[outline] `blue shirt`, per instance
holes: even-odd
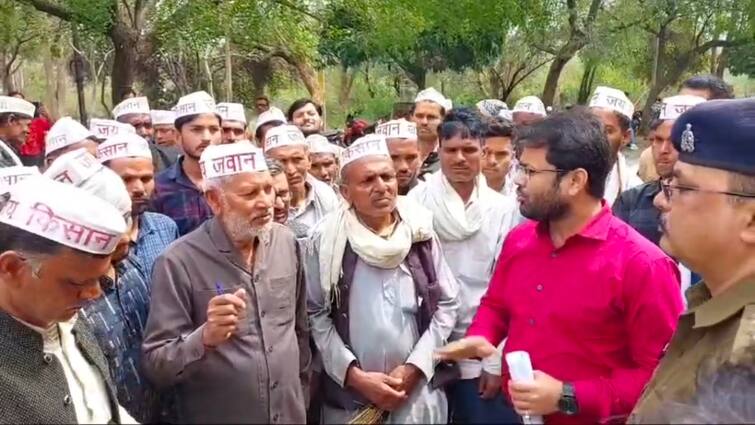
[[[136,243],[132,245],[132,250],[139,259],[145,270],[148,277],[150,276],[156,259],[171,243],[179,237],[178,228],[175,222],[165,215],[151,212],[143,212],[139,218],[139,231]]]
[[[133,253],[129,253],[128,257],[116,266],[116,274],[115,281],[106,278],[101,282],[103,296],[87,304],[81,311],[81,318],[87,321],[93,330],[98,343],[107,358],[109,368],[117,389],[119,403],[140,423],[153,422],[159,413],[159,403],[158,394],[152,387],[142,373],[141,360],[141,348],[144,329],[147,319],[151,290],[144,268]]]
[[[185,174],[182,167],[185,156],[181,156],[176,163],[156,175],[155,180],[155,189],[152,200],[155,212],[161,213],[173,219],[178,227],[179,234],[184,235],[192,231],[212,216],[212,212],[205,200],[203,194]]]

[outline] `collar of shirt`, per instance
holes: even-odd
[[[305,186],[308,192],[306,197],[305,202],[300,208],[291,207],[290,210],[289,219],[293,219],[303,214],[307,209],[311,207],[315,199],[316,191],[315,185],[311,180],[315,178],[308,174],[305,180]]]
[[[199,191],[195,184],[191,181],[185,173],[182,167],[183,160],[185,159],[185,155],[181,155],[175,163],[165,171],[169,179],[180,185]]]
[[[695,323],[693,328],[700,328],[714,326],[726,320],[740,311],[746,306],[750,304],[755,304],[755,282],[749,281],[743,281],[729,288],[721,294],[715,297],[712,297],[706,285],[702,281],[688,290],[687,295],[690,300],[690,309],[683,314],[685,315],[694,315]]]
[[[209,237],[219,252],[223,253],[229,261],[238,267],[248,272],[239,252],[228,236],[223,226],[218,218],[212,218],[207,223]],[[270,244],[270,236],[268,233],[267,237],[258,237],[255,242],[255,267],[260,264],[265,264],[266,249]]]
[[[582,229],[573,236],[566,240],[567,244],[574,236],[579,236],[583,238],[604,241],[606,240],[611,226],[611,219],[613,216],[605,200],[601,200],[601,211],[593,217]],[[537,233],[540,238],[548,238],[550,241],[550,236],[547,222],[540,222],[537,226]]]

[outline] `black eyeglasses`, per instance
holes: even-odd
[[[679,185],[671,184],[671,178],[668,178],[659,180],[659,186],[667,201],[671,201],[674,192],[687,192],[692,191],[706,193],[718,194],[750,199],[755,199],[755,194],[750,194],[725,191],[719,191],[704,189],[683,185]]]
[[[572,170],[556,169],[536,169],[524,166],[518,163],[514,167],[514,177],[521,176],[527,181],[534,175],[542,173],[549,172],[558,174],[562,174],[567,173]]]

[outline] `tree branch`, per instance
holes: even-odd
[[[288,8],[297,12],[301,13],[314,19],[320,22],[325,21],[322,17],[315,14],[293,2],[288,0],[272,0],[272,2]]]
[[[128,3],[128,0],[121,0],[121,3],[126,11],[129,21],[130,19],[131,25],[135,27],[135,15],[132,11],[131,8]]]
[[[590,6],[586,21],[587,26],[589,26],[596,20],[597,14],[602,5],[602,0],[593,0]]]
[[[529,76],[540,68],[547,64],[553,60],[553,58],[550,58],[543,61],[535,66],[531,68],[526,72],[520,76],[519,80],[514,82],[512,86],[512,88],[518,85],[525,79],[529,77]]]
[[[733,47],[745,44],[750,40],[746,39],[725,40],[718,39],[716,40],[711,40],[698,46],[692,50],[693,53],[698,54],[704,54],[709,50],[716,47]]]
[[[569,26],[572,31],[576,31],[578,24],[578,16],[576,0],[566,0],[568,12],[568,20]]]
[[[72,21],[75,15],[69,10],[59,5],[50,2],[45,0],[20,0],[30,5],[39,11],[43,12],[56,17],[62,20],[67,21]]]

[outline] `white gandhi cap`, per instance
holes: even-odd
[[[378,125],[375,130],[375,134],[383,135],[387,139],[392,139],[396,138],[401,139],[417,139],[417,129],[415,124],[404,119],[397,119],[399,120],[394,120]]]
[[[265,140],[265,152],[269,152],[273,149],[286,146],[302,146],[309,147],[302,132],[298,127],[291,125],[284,125],[272,128],[266,133]]]
[[[180,98],[174,109],[177,119],[187,116],[209,113],[212,114],[217,114],[215,101],[214,98],[204,91],[199,91],[187,95]]]
[[[241,103],[228,103],[224,102],[216,104],[216,111],[221,117],[223,121],[234,121],[241,122],[245,124],[247,123],[244,107]]]
[[[614,88],[602,86],[598,86],[595,91],[589,103],[589,107],[605,108],[616,112],[631,120],[634,113],[634,106],[623,91]]]
[[[363,158],[370,156],[383,156],[390,159],[390,154],[384,136],[376,134],[370,134],[358,139],[351,145],[342,152],[340,164],[341,171],[349,164]]]
[[[247,141],[229,144],[219,145],[211,145],[206,148],[201,155],[199,163],[202,174],[205,179],[210,179],[228,176],[246,172],[261,172],[269,170],[262,151]]]
[[[51,180],[42,176],[31,176],[11,188],[9,197],[0,208],[0,222],[83,252],[102,255],[108,255],[112,253],[120,239],[127,229],[125,219],[113,205],[79,188]]]
[[[37,167],[27,166],[13,166],[11,167],[0,168],[0,193],[5,193],[13,186],[30,176],[37,175],[41,175]]]
[[[450,111],[453,105],[451,100],[446,98],[445,96],[438,91],[432,87],[430,87],[419,92],[415,98],[415,103],[426,101],[433,102],[438,104],[442,106],[446,112]]]
[[[29,118],[33,118],[36,109],[34,104],[23,99],[9,96],[0,96],[0,114],[5,113],[12,113],[25,116]]]
[[[274,122],[279,122],[284,125],[287,121],[285,114],[278,108],[273,106],[266,111],[260,114],[259,115],[255,123],[254,132],[256,137],[259,128],[263,125]]]
[[[94,135],[94,137],[100,140],[104,140],[117,134],[122,134],[129,133],[136,134],[134,127],[128,124],[119,122],[114,120],[93,118],[90,119],[89,128],[90,132]]]
[[[150,114],[150,109],[148,99],[145,97],[135,97],[131,98],[127,98],[114,107],[112,113],[115,119],[128,114]]]
[[[89,130],[77,121],[70,117],[64,117],[55,122],[48,132],[45,138],[45,157],[51,153],[77,143],[81,142],[90,137],[95,137]]]
[[[152,155],[149,144],[145,139],[135,134],[123,134],[113,136],[109,138],[97,148],[97,159],[102,163],[113,159],[134,157],[152,160]]]
[[[543,117],[547,115],[545,107],[541,99],[536,96],[525,96],[517,101],[512,111],[512,115],[517,112],[526,112],[535,114]]]
[[[698,104],[706,101],[706,99],[702,97],[691,95],[678,95],[669,97],[663,99],[662,106],[659,117],[660,120],[677,120],[685,111]]]
[[[151,120],[153,125],[174,125],[176,115],[174,111],[164,110],[151,110],[150,114],[151,116]]]

